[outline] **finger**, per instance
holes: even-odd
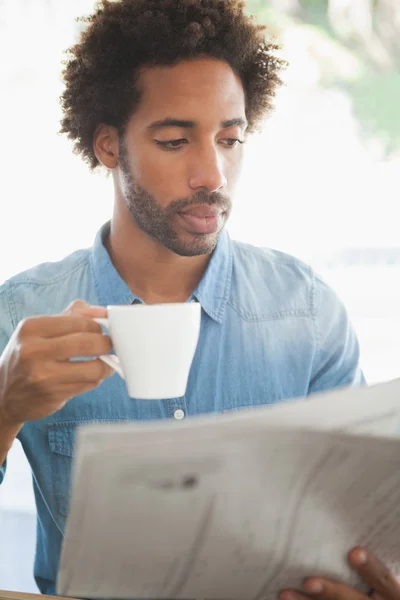
[[[83,361],[76,361],[72,362],[58,363],[63,369],[64,381],[69,382],[82,383],[89,382],[87,383],[97,382],[97,384],[115,374],[115,371],[101,359],[93,359],[95,360]]]
[[[339,582],[322,578],[312,577],[306,579],[303,585],[303,589],[306,594],[325,600],[366,600],[366,596],[354,588]]]
[[[102,318],[107,317],[107,309],[103,307],[99,306],[90,305],[84,301],[80,300],[76,300],[67,307],[63,313],[63,314],[68,315],[80,315],[92,318]]]
[[[378,596],[390,597],[391,600],[400,600],[400,585],[397,579],[384,564],[365,548],[361,547],[355,547],[349,554],[349,561],[352,567],[355,569],[374,591]]]
[[[370,590],[372,591],[368,594],[372,599],[373,600],[385,600],[385,598],[384,597],[380,595],[372,589]],[[394,576],[398,584],[400,584],[400,576]]]
[[[282,600],[310,600],[309,597],[304,594],[302,594],[296,590],[288,589],[283,591],[279,594],[279,599]]]
[[[368,594],[371,599],[372,597],[372,600],[384,600],[384,598],[383,598],[375,592],[373,591],[369,594]]]
[[[46,360],[63,361],[78,358],[98,357],[104,354],[108,354],[112,349],[112,342],[110,337],[101,333],[75,333],[55,338],[33,338],[21,348],[20,353],[21,358],[27,363],[39,360]]]
[[[94,360],[78,361],[52,362],[41,364],[32,372],[26,378],[28,385],[41,389],[45,393],[59,388],[66,384],[75,384],[98,383],[114,374],[116,372],[99,358]]]
[[[70,384],[59,389],[59,393],[61,394],[69,400],[75,397],[91,391],[97,388],[104,383],[104,379],[97,382],[84,383]]]
[[[53,358],[58,361],[62,361],[80,357],[97,357],[111,352],[113,345],[110,337],[106,335],[95,333],[76,333],[56,338],[41,340],[43,348],[45,346],[46,357]]]
[[[73,398],[93,390],[103,384],[104,380],[99,381],[74,383],[53,385],[51,390],[49,389],[47,394],[43,393],[40,398],[41,404],[48,407],[54,406],[54,411],[60,410],[60,403],[64,402],[64,404]],[[46,409],[44,409],[44,414],[46,414]]]
[[[23,321],[19,326],[19,335],[21,339],[25,339],[33,337],[51,338],[55,337],[59,337],[73,333],[83,333],[87,332],[98,333],[102,332],[101,327],[91,319],[83,316],[58,316],[32,317]]]

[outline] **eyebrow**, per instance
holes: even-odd
[[[147,130],[152,131],[165,128],[174,127],[186,129],[193,129],[197,127],[199,123],[189,120],[185,120],[173,118],[168,117],[162,120],[151,123],[147,128]],[[219,124],[221,129],[226,129],[233,126],[238,126],[246,128],[248,124],[246,119],[240,118],[236,118],[223,121]]]

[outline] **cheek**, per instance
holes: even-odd
[[[166,153],[156,150],[156,152],[149,152],[136,161],[135,166],[135,173],[136,181],[151,194],[156,198],[161,206],[166,207],[170,202],[188,195],[187,182],[184,161],[179,159],[177,155],[170,156]]]
[[[228,182],[228,189],[232,192],[235,188],[241,175],[243,164],[242,154],[238,155],[229,157],[225,160],[224,169],[224,174]]]

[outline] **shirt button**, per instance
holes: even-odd
[[[185,414],[183,410],[181,409],[176,409],[174,413],[174,418],[177,420],[181,420],[185,418]]]

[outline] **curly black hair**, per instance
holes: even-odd
[[[286,64],[276,56],[277,45],[265,41],[265,27],[254,23],[253,18],[244,13],[245,3],[237,0],[100,0],[93,15],[79,20],[88,24],[81,34],[79,42],[68,50],[68,57],[64,64],[63,75],[65,87],[60,99],[63,112],[60,132],[65,133],[74,144],[74,152],[81,155],[92,170],[100,164],[93,151],[93,136],[98,125],[102,123],[113,126],[123,135],[125,125],[141,99],[135,85],[142,67],[148,66],[173,65],[183,60],[204,56],[226,61],[239,76],[245,91],[247,116],[250,132],[258,129],[262,120],[272,107],[276,89],[281,83],[279,72]]]

